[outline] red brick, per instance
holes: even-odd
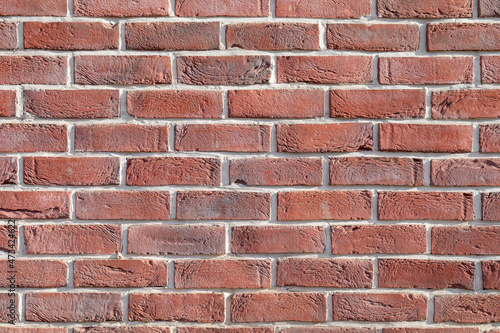
[[[129,152],[164,152],[168,151],[168,127],[164,126],[129,124],[95,124],[91,125],[75,126],[75,150],[80,151]]]
[[[365,294],[352,293],[348,294],[333,294],[333,321],[368,321],[372,322],[403,321],[419,321],[426,320],[427,316],[427,296],[421,295],[403,293],[397,294],[382,293],[372,294]]]
[[[379,157],[350,157],[346,158],[330,158],[330,185],[389,185],[412,186],[420,186],[424,185],[424,178],[423,161],[419,159]]]
[[[319,18],[358,18],[369,15],[371,11],[371,4],[370,0],[361,0],[353,2],[348,0],[337,0],[333,2],[330,0],[310,0],[305,2],[298,0],[276,0],[276,17],[296,17]]]
[[[500,221],[500,193],[482,193],[482,220],[487,221]],[[491,186],[490,184],[486,186]]]
[[[74,264],[74,287],[81,287],[120,288],[143,287],[166,287],[168,280],[168,261],[146,260],[76,260]]]
[[[169,7],[168,0],[136,0],[132,1],[126,0],[74,0],[74,12],[75,16],[113,17],[156,16],[167,16]]]
[[[500,50],[500,24],[474,23],[443,23],[441,24],[431,24],[427,25],[427,49],[430,51],[496,51]]]
[[[500,227],[494,226],[466,226],[462,227],[456,226],[451,227],[436,227],[432,228],[432,253],[440,255],[500,255],[500,249],[498,245],[500,242]]]
[[[66,125],[35,124],[23,123],[12,123],[10,124],[0,124],[0,152],[38,152],[42,151],[55,152],[63,152],[68,150],[68,133]]]
[[[468,221],[473,220],[474,216],[474,205],[472,193],[455,192],[418,192],[414,191],[406,192],[379,192],[378,209],[378,217],[382,220],[445,220]]]
[[[67,262],[51,260],[38,260],[15,260],[14,269],[10,269],[10,263],[6,260],[0,261],[0,287],[8,289],[10,284],[9,277],[14,273],[10,272],[14,270],[16,288],[46,288],[65,287],[68,281],[67,277],[68,271],[68,267]]]
[[[229,116],[233,118],[310,118],[323,117],[325,108],[324,91],[320,90],[295,90],[239,90],[229,91],[228,97],[229,111]]]
[[[5,292],[6,293],[0,293],[0,322],[6,323],[10,321],[14,321],[14,323],[19,322],[19,315],[18,306],[20,298],[18,293],[14,293],[14,297],[9,297],[9,294]],[[11,303],[15,303],[15,307],[12,307]],[[13,333],[10,330],[6,333]]]
[[[29,0],[17,0],[15,1],[8,1],[0,3],[0,16],[66,16],[67,12],[67,0],[39,0],[35,1]]]
[[[221,160],[213,158],[167,157],[163,158],[150,157],[148,158],[135,158],[127,160],[127,174],[126,179],[127,185],[145,186],[164,185],[200,185],[217,186],[221,184]]]
[[[197,327],[178,327],[176,332],[183,333],[275,333],[275,329],[271,327],[234,327],[236,328],[228,327],[207,328]]]
[[[68,69],[68,57],[42,56],[34,56],[0,56],[0,84],[18,85],[21,84],[66,84],[68,79],[67,77]]]
[[[373,57],[369,56],[351,56],[282,56],[277,58],[277,79],[279,83],[293,83],[300,82],[314,84],[331,84],[354,83],[371,83],[373,71]]]
[[[322,185],[322,159],[313,158],[252,158],[250,159],[238,159],[230,161],[230,183],[237,183],[252,186],[258,186],[262,185],[269,186],[273,186]]]
[[[6,225],[0,225],[0,251],[8,252],[13,254],[18,252],[19,244],[19,229],[17,226],[9,227]]]
[[[475,295],[458,295],[436,296],[434,303],[434,321],[438,323],[443,322],[472,323],[483,323],[500,322],[500,295]]]
[[[225,254],[225,227],[218,225],[138,225],[129,227],[128,238],[128,253],[132,254],[155,255],[163,255],[167,254],[176,255],[193,255],[202,254],[206,255]]]
[[[192,289],[207,288],[271,288],[271,262],[268,260],[175,260],[175,288],[188,288]]]
[[[161,91],[131,91],[127,93],[127,112],[132,116],[139,118],[221,118],[223,113],[223,92],[219,91],[169,90],[163,90]]]
[[[464,90],[442,91],[432,93],[432,119],[463,119],[486,118],[500,118],[500,90],[494,89],[486,90]]]
[[[480,151],[487,153],[496,152],[500,152],[500,125],[481,125],[480,128]]]
[[[86,220],[168,220],[170,217],[170,192],[164,191],[163,192],[157,191],[83,191],[76,193],[76,218]]]
[[[271,293],[244,293],[234,294],[231,298],[231,322],[265,322],[286,321],[309,322],[326,322],[327,318],[327,305],[326,294],[322,293],[277,292]]]
[[[308,152],[348,152],[369,150],[373,150],[373,132],[372,125],[368,123],[331,123],[329,124],[314,123],[310,124],[277,124],[277,146],[279,152],[291,152],[295,153]]]
[[[420,34],[418,25],[411,24],[328,24],[327,29],[327,45],[328,49],[347,50],[378,51],[416,51],[419,47]]]
[[[12,50],[17,49],[18,40],[17,39],[17,23],[13,22],[0,22],[0,49],[7,50]],[[1,7],[0,10],[1,12]]]
[[[136,23],[126,23],[126,49],[137,50],[215,50],[219,49],[220,39],[220,22],[138,22]]]
[[[54,327],[48,328],[20,328],[22,327],[17,328],[10,326],[12,327],[1,327],[0,329],[0,333],[67,333],[69,332],[67,328],[52,328]],[[76,332],[81,332],[79,331],[73,331]]]
[[[224,311],[225,307],[223,294],[219,293],[156,293],[152,294],[130,294],[129,299],[129,321],[173,321],[208,322],[222,322],[225,316]]]
[[[241,24],[231,24],[227,26],[226,35],[227,48],[237,48],[251,50],[319,50],[319,27],[317,24],[295,23],[245,23]]]
[[[86,85],[136,85],[159,84],[168,84],[172,83],[172,77],[171,60],[169,56],[160,56],[155,55],[151,56],[76,56],[74,60],[74,72],[75,83]]]
[[[0,157],[0,185],[11,184],[18,184],[18,166],[17,168],[18,160],[16,157]]]
[[[421,225],[341,225],[341,226],[331,226],[332,250],[332,254],[372,254],[376,253],[389,254],[417,254],[426,252],[427,248],[427,232],[425,226]]]
[[[244,85],[268,83],[271,76],[271,58],[268,56],[181,56],[176,59],[177,63],[177,81],[182,84],[195,85]]]
[[[118,90],[28,90],[24,92],[24,111],[37,117],[42,118],[72,118],[83,119],[106,118],[114,118],[120,116],[119,103],[119,94]]]
[[[499,3],[495,0],[479,0],[479,16],[482,17],[500,17],[500,3]]]
[[[378,274],[379,287],[384,288],[412,288],[435,289],[456,288],[474,290],[475,270],[475,262],[449,261],[427,260],[399,259],[380,259],[378,266],[379,276]]]
[[[436,186],[496,186],[500,185],[500,173],[499,169],[500,165],[500,159],[446,159],[444,160],[440,159],[431,161],[431,185]]]
[[[28,293],[25,300],[26,306],[26,320],[37,322],[92,322],[121,321],[123,318],[121,294],[115,293]]]
[[[95,50],[118,49],[119,43],[119,28],[118,24],[99,23],[89,22],[24,22],[24,49],[31,49],[62,50]]]
[[[370,219],[372,216],[372,197],[373,193],[370,191],[295,191],[291,192],[278,192],[278,220],[357,220]]]
[[[469,83],[473,82],[473,57],[383,57],[379,59],[379,82],[383,84],[388,84],[423,85],[421,84],[434,85]]]
[[[236,16],[247,17],[256,16],[254,17],[267,16],[270,14],[270,7],[269,0],[234,0],[230,1],[220,0],[175,0],[175,12],[177,16],[199,16],[203,17],[218,16]]]
[[[455,327],[451,328],[384,328],[382,332],[385,333],[479,333],[479,329],[475,328],[462,328]]]
[[[16,113],[16,91],[10,90],[0,90],[0,117],[15,117]]]
[[[142,327],[134,326],[128,327],[121,326],[117,327],[95,327],[77,328],[73,328],[73,333],[132,333],[171,333],[171,329],[167,327],[150,327],[152,326]]]
[[[482,271],[483,289],[500,289],[500,261],[482,261]]]
[[[262,220],[269,220],[270,214],[271,199],[269,193],[249,192],[219,191],[179,191],[177,194],[177,219],[186,220]]]
[[[69,218],[71,192],[35,191],[0,191],[0,218],[5,219],[54,219]]]
[[[325,228],[317,226],[237,226],[232,228],[231,251],[234,253],[245,253],[249,254],[268,253],[324,253],[326,244]]]
[[[500,57],[492,56],[481,56],[481,79],[482,83],[500,83]]]
[[[469,125],[441,125],[384,123],[379,125],[380,132],[379,141],[379,149],[383,151],[429,152],[448,152],[452,153],[467,152],[471,152],[473,143],[473,127]]]
[[[116,157],[24,157],[24,183],[31,185],[63,185],[67,186],[90,185],[119,185],[119,180],[120,160]]]
[[[266,125],[247,125],[225,124],[192,124],[188,125],[177,125],[175,128],[175,151],[203,151],[222,152],[226,151],[241,152],[265,152],[270,151],[271,143],[271,127]]]
[[[371,288],[373,277],[373,262],[370,260],[355,260],[318,258],[313,259],[289,258],[278,261],[277,268],[277,286],[284,286],[322,287],[337,288]]]
[[[322,327],[302,326],[300,327],[296,327],[281,329],[280,332],[285,333],[378,333],[379,331],[374,328],[361,328],[355,327],[357,328],[337,327]]]
[[[382,0],[377,0],[377,12],[379,17],[398,18],[447,18],[472,17],[473,9],[473,0],[424,0],[420,1]]]
[[[121,251],[122,235],[121,227],[114,225],[95,225],[28,225],[24,227],[26,253],[33,254],[113,254]]]

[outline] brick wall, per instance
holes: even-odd
[[[494,0],[4,0],[0,1],[0,265],[0,333],[238,333],[500,333],[500,35],[500,1]],[[16,293],[8,292],[14,274]],[[8,219],[16,220],[16,228],[9,227]],[[15,327],[7,322],[15,316]]]

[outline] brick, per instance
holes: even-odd
[[[73,328],[73,333],[109,333],[107,332],[114,333],[171,333],[171,329],[167,327],[154,327],[150,326],[144,327],[133,326],[129,327],[119,326],[121,327],[93,327],[77,328]]]
[[[419,26],[414,24],[328,24],[327,29],[327,45],[328,49],[345,50],[378,51],[414,51],[418,49],[420,37]]]
[[[0,293],[0,322],[6,323],[10,321],[18,322],[20,317],[17,305],[19,304],[20,298],[18,293],[14,293],[14,297],[9,297],[9,293]],[[15,306],[11,306],[13,302]],[[10,329],[7,333],[11,333]]]
[[[469,221],[474,219],[474,205],[472,193],[454,192],[420,192],[412,191],[410,192],[379,192],[378,218],[382,220],[444,220]]]
[[[40,0],[36,1],[26,0],[16,0],[16,1],[1,2],[0,7],[0,16],[66,16],[67,12],[67,0]]]
[[[359,220],[370,219],[372,216],[372,197],[373,193],[370,191],[296,191],[292,192],[278,192],[278,220],[286,221],[293,220]]]
[[[18,177],[17,172],[18,174],[18,159],[15,157],[0,157],[0,185],[13,184],[18,184]]]
[[[483,323],[500,322],[500,295],[448,295],[446,296],[436,296],[434,301],[435,305],[434,320],[436,322],[477,323]]]
[[[231,252],[241,254],[245,253],[249,254],[270,253],[322,253],[325,251],[326,243],[325,228],[317,226],[237,226],[232,228]]]
[[[441,85],[448,84],[473,83],[473,57],[461,57],[383,57],[379,58],[379,82],[382,84],[427,85]]]
[[[436,186],[496,186],[500,185],[500,173],[498,169],[500,165],[500,159],[482,159],[455,159],[433,160],[431,162],[431,185]]]
[[[500,24],[474,23],[443,23],[441,24],[431,24],[427,25],[427,49],[430,51],[496,51],[500,50]]]
[[[226,151],[239,152],[266,152],[270,151],[271,145],[271,127],[266,125],[252,125],[220,124],[192,124],[188,125],[177,125],[175,128],[175,151],[187,151],[222,152]]]
[[[395,294],[383,293],[372,294],[362,293],[352,293],[348,294],[332,294],[333,306],[333,321],[363,321],[378,322],[419,321],[426,320],[427,316],[427,296],[404,293]]]
[[[229,116],[233,118],[315,118],[324,116],[325,103],[324,98],[325,93],[321,90],[282,90],[237,90],[229,91],[228,98]]]
[[[31,49],[60,50],[97,50],[118,49],[119,43],[119,28],[118,24],[114,24],[91,22],[25,22],[24,27],[24,49]]]
[[[170,217],[170,192],[164,191],[82,191],[76,193],[76,218],[84,220],[168,220]]]
[[[29,225],[24,227],[26,253],[33,254],[113,254],[121,251],[122,243],[122,234],[121,227],[114,225]]]
[[[378,277],[379,287],[386,288],[409,288],[432,289],[458,288],[461,289],[474,290],[475,270],[475,262],[449,261],[427,260],[401,259],[384,259],[379,259],[378,269],[379,273]]]
[[[39,191],[0,191],[0,218],[5,219],[54,219],[69,218],[71,192]]]
[[[177,79],[178,83],[192,85],[244,85],[268,83],[271,76],[271,58],[268,56],[181,56],[176,59],[177,63]]]
[[[0,124],[0,152],[38,152],[42,151],[53,152],[63,152],[68,150],[68,133],[66,125],[35,124],[23,123],[13,123],[9,124]]]
[[[217,0],[175,0],[175,12],[177,16],[199,16],[203,17],[218,16],[225,16],[258,17],[270,15],[270,7],[269,0],[235,0],[231,1]]]
[[[135,23],[126,23],[126,49],[137,50],[215,50],[219,49],[220,39],[220,23],[216,22],[139,22]]]
[[[241,24],[231,24],[227,26],[226,35],[227,48],[237,48],[251,50],[319,50],[319,27],[317,24],[295,23],[245,23]]]
[[[19,229],[17,226],[13,227],[9,227],[6,225],[0,225],[0,251],[7,252],[14,254],[18,252],[19,246]]]
[[[172,84],[172,78],[171,60],[169,56],[160,56],[154,55],[152,56],[76,56],[74,60],[74,75],[75,83],[86,85],[136,85],[159,84]]]
[[[221,191],[179,191],[177,194],[177,219],[188,220],[270,220],[270,213],[271,199],[269,193],[249,192]]]
[[[421,118],[425,117],[426,101],[425,91],[421,89],[406,89],[390,90],[386,89],[382,90],[373,89],[359,90],[330,90],[330,116],[334,118],[369,118],[373,119],[384,118]]]
[[[268,260],[175,260],[175,287],[188,289],[211,288],[271,288],[271,262]]]
[[[500,289],[500,261],[482,261],[482,273],[483,285],[483,289]]]
[[[370,0],[362,0],[354,2],[347,0],[338,0],[334,1],[326,0],[310,0],[306,2],[298,0],[276,0],[276,17],[295,17],[318,18],[358,18],[369,15],[371,11],[371,4]]]
[[[480,151],[484,153],[500,152],[500,125],[481,125],[480,128]]]
[[[436,227],[432,228],[432,253],[442,255],[500,255],[500,250],[498,247],[500,240],[500,227],[494,226],[466,226],[462,227],[456,226],[451,227]]]
[[[313,259],[289,258],[287,259],[279,260],[277,266],[277,286],[325,287],[332,288],[371,288],[373,277],[373,262],[369,260],[329,259],[324,258]]]
[[[373,328],[361,328],[355,327],[357,328],[337,327],[339,328],[333,327],[313,327],[307,326],[309,327],[297,327],[287,328],[280,330],[280,332],[287,333],[378,333],[377,329]]]
[[[0,49],[5,50],[12,50],[17,49],[18,40],[17,39],[17,23],[13,22],[0,22]],[[1,12],[1,7],[0,10]]]
[[[385,333],[479,333],[479,329],[475,328],[462,328],[455,327],[451,328],[384,328],[382,332]]]
[[[250,159],[236,159],[230,161],[230,183],[236,183],[251,186],[275,186],[322,185],[322,168],[322,159],[313,158],[252,158]]]
[[[155,260],[76,260],[74,263],[74,287],[118,288],[145,287],[166,287],[168,280],[168,262]]]
[[[42,322],[92,322],[121,321],[123,318],[121,294],[115,293],[28,293],[26,296],[26,312],[25,316],[27,321]]]
[[[164,152],[168,151],[168,126],[143,125],[126,123],[128,124],[107,124],[77,125],[75,128],[75,151],[81,151],[114,152]]]
[[[351,56],[281,56],[277,58],[277,79],[279,83],[295,83],[297,82],[315,84],[332,84],[355,83],[371,83],[373,71],[373,57],[369,56]]]
[[[326,322],[327,318],[327,307],[326,294],[322,293],[281,292],[275,292],[271,293],[244,293],[234,294],[231,298],[231,322],[265,322],[286,321],[309,322]]]
[[[24,183],[30,185],[58,185],[73,186],[104,185],[117,185],[121,182],[119,180],[120,160],[116,157],[24,157]]]
[[[470,0],[430,0],[416,1],[406,0],[402,1],[396,0],[377,0],[377,12],[379,17],[396,18],[449,18],[472,17],[473,11],[473,2]]]
[[[219,91],[171,90],[163,90],[161,91],[131,91],[127,93],[127,111],[131,116],[139,118],[221,118],[223,114],[223,92]]]
[[[197,255],[202,254],[206,255],[225,254],[225,227],[218,225],[138,225],[129,227],[128,238],[128,253],[132,254],[155,255],[163,255],[167,254],[176,255]]]
[[[0,90],[0,117],[15,117],[16,113],[16,91],[10,90]]]
[[[495,0],[480,0],[479,3],[479,16],[482,17],[500,17],[500,3],[499,3]]]
[[[291,152],[295,153],[310,152],[348,152],[369,150],[373,150],[373,132],[372,125],[368,123],[347,123],[313,124],[277,124],[277,147],[279,152]]]
[[[447,152],[451,153],[472,152],[473,136],[473,127],[469,125],[437,125],[417,124],[385,123],[379,125],[380,134],[379,137],[379,150],[386,151],[427,152],[425,153],[434,152]]]
[[[129,321],[178,321],[182,322],[186,321],[195,322],[222,322],[224,319],[224,311],[225,307],[224,300],[224,295],[220,293],[165,293],[161,294],[156,293],[152,294],[130,294],[129,299]]]
[[[427,248],[427,232],[425,226],[421,225],[341,225],[339,226],[331,226],[332,254],[373,254],[377,253],[384,254],[418,254],[426,252]]]
[[[466,90],[438,91],[432,93],[432,119],[463,119],[486,118],[500,118],[500,90],[496,89],[481,90],[478,89],[474,90]]]
[[[39,118],[70,118],[81,119],[112,118],[119,117],[120,113],[119,106],[119,90],[28,90],[24,92],[24,111]]]
[[[169,8],[168,1],[164,0],[136,0],[132,1],[124,0],[74,0],[74,12],[75,16],[113,17],[156,16],[167,16]]]
[[[481,56],[481,83],[500,83],[500,57],[490,56]]]
[[[236,328],[228,327],[207,328],[197,327],[178,327],[177,331],[180,333],[275,333],[275,329],[271,327],[234,327]]]
[[[167,157],[163,158],[150,157],[148,158],[137,158],[127,159],[127,168],[126,181],[127,185],[138,186],[173,185],[196,185],[219,186],[221,183],[221,160],[213,158]]]
[[[44,260],[37,259],[35,260],[15,260],[15,280],[16,288],[46,288],[65,287],[68,281],[67,277],[68,271],[68,266],[66,262],[53,260]],[[10,263],[6,260],[2,260],[0,263],[0,287],[9,289],[10,282],[9,279],[12,274],[10,267]]]
[[[419,159],[398,158],[384,157],[350,157],[346,158],[330,158],[330,185],[379,185],[412,186],[424,186],[424,180],[423,160]]]
[[[482,193],[482,209],[481,207],[482,215],[482,220],[487,221],[500,221],[500,193]],[[486,186],[491,186],[490,184]]]
[[[0,328],[0,333],[67,333],[69,332],[67,328],[21,328],[7,327],[4,327]],[[78,332],[80,331],[76,331],[74,332]]]
[[[25,84],[66,84],[68,79],[67,77],[68,69],[68,57],[44,56],[36,56],[0,56],[0,84],[16,85]]]

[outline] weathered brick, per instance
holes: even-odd
[[[500,57],[496,56],[481,56],[481,79],[482,83],[500,83]]]
[[[500,289],[500,261],[482,261],[482,271],[483,289]]]
[[[0,90],[0,117],[15,117],[16,113],[16,91],[10,90]]]
[[[0,49],[5,50],[12,50],[17,49],[18,40],[17,39],[17,31],[18,27],[17,23],[13,22],[0,22]],[[1,13],[1,7],[0,10]]]
[[[474,23],[441,23],[439,24],[431,24],[427,25],[427,49],[430,51],[496,51],[500,50],[500,24]]]
[[[482,17],[500,17],[500,3],[499,3],[495,0],[479,0],[479,16]]]
[[[15,157],[0,157],[0,185],[11,184],[18,184],[18,159]]]
[[[438,323],[443,322],[472,323],[483,323],[500,322],[500,295],[447,295],[445,296],[436,296],[434,302],[434,321]]]
[[[480,151],[485,153],[500,152],[500,125],[481,125],[480,128]]]
[[[63,152],[68,150],[68,133],[66,125],[35,124],[23,123],[13,123],[9,124],[0,124],[0,152],[38,152],[42,151],[55,152]]]
[[[431,160],[431,185],[436,186],[496,186],[500,185],[500,159],[449,159]]]
[[[6,327],[1,327],[0,329],[0,333],[69,333],[68,329],[66,328],[53,328],[55,327],[47,328],[36,328]],[[73,332],[81,332],[77,330]]]
[[[442,255],[500,255],[500,250],[498,246],[500,239],[500,227],[494,226],[466,226],[462,227],[456,226],[450,227],[436,227],[432,228],[432,253]]]
[[[33,55],[35,56],[0,56],[0,84],[18,85],[23,84],[66,84],[67,80],[68,64],[68,57],[62,57]]]
[[[10,269],[10,263],[6,260],[0,261],[0,287],[9,289],[11,274],[15,275],[15,282],[16,288],[48,288],[65,287],[68,281],[67,277],[68,271],[68,266],[66,262],[62,261],[50,260],[33,259],[25,260],[19,259],[21,260],[15,260],[14,269]]]
[[[127,327],[122,326],[118,327],[96,327],[74,328],[72,333],[171,333],[171,329],[167,327],[155,327],[149,326],[145,327],[135,326]]]
[[[0,322],[5,323],[11,321],[18,322],[20,317],[19,311],[16,305],[19,304],[20,298],[20,293],[14,293],[13,297],[9,297],[9,295],[6,291],[5,293],[0,293]],[[16,306],[11,306],[13,302]],[[11,333],[11,331],[6,332]]]
[[[234,0],[230,1],[218,0],[175,0],[175,12],[177,16],[198,16],[202,17],[219,16],[236,16],[247,17],[256,16],[254,17],[267,16],[270,14],[270,5],[269,0]]]
[[[473,0],[425,0],[421,1],[403,0],[377,0],[377,12],[379,17],[398,18],[449,18],[472,17],[473,11]]]
[[[500,221],[500,193],[482,193],[482,206],[481,210],[482,212],[482,220],[487,221]]]
[[[294,327],[282,329],[281,328],[280,332],[287,333],[376,333],[379,331],[374,328],[361,328],[357,327],[353,328],[343,327],[333,327],[327,326],[329,327],[300,326],[302,327]]]
[[[432,119],[463,119],[486,118],[500,118],[500,90],[496,89],[478,90],[463,90],[437,91],[432,93]]]
[[[15,1],[8,1],[0,3],[0,16],[66,16],[67,12],[67,0],[39,0],[35,1],[27,0],[17,0]]]
[[[14,254],[18,252],[19,246],[19,228],[16,226],[0,225],[0,251],[7,252]]]
[[[358,18],[369,15],[371,11],[371,4],[370,0],[361,0],[353,2],[348,0],[337,0],[333,1],[327,0],[310,0],[305,2],[298,0],[276,0],[276,17],[295,17],[318,18]]]
[[[275,329],[271,327],[220,327],[214,328],[192,327],[178,327],[177,330],[180,333],[275,333]]]
[[[74,0],[74,12],[75,16],[113,17],[156,16],[168,16],[169,2],[165,0],[136,0],[132,1],[124,0]]]
[[[479,329],[475,328],[462,328],[454,327],[452,328],[384,328],[382,333],[479,333]]]
[[[37,191],[0,191],[0,218],[5,219],[60,219],[69,217],[71,192]]]

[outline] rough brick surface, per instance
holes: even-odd
[[[0,90],[0,117],[14,117],[16,114],[16,92],[11,90]]]
[[[487,153],[500,152],[500,125],[484,125],[480,127],[480,151]]]
[[[12,50],[17,48],[17,31],[18,27],[16,23],[12,22],[0,22],[0,49],[5,50]]]
[[[70,203],[70,192],[52,191],[41,192],[29,191],[0,191],[0,218],[5,219],[60,219],[69,217]]]
[[[67,277],[68,271],[68,266],[66,262],[53,260],[20,260],[15,263],[15,281],[18,288],[46,288],[65,287],[68,281]],[[9,262],[5,260],[0,264],[0,287],[8,289],[10,285],[9,279],[12,275],[12,269],[10,269]]]
[[[19,1],[7,2],[3,2],[0,6],[0,15],[3,16],[65,16],[67,12],[67,2],[64,0],[41,0],[37,1],[23,0],[17,0]]]
[[[276,0],[276,15],[279,17],[289,17],[324,18],[358,18],[370,14],[371,5],[369,0],[362,0],[354,2],[346,0],[337,0],[333,1],[327,0],[313,0],[305,2],[298,0]]]
[[[169,4],[168,6],[168,1],[162,0],[139,0],[135,1],[119,0],[74,0],[74,13],[76,16],[115,17],[119,17],[164,16],[168,14]]]
[[[497,245],[500,240],[500,228],[497,226],[467,226],[463,227],[434,227],[432,230],[432,254],[451,255],[500,255],[500,251]]]
[[[429,51],[496,51],[500,50],[500,25],[496,24],[475,23],[445,23],[441,24],[432,24],[427,26],[427,43]]]
[[[486,90],[458,90],[433,92],[432,97],[432,119],[463,119],[486,118],[496,118],[500,117],[498,109],[500,106],[500,90],[494,89]]]
[[[496,294],[497,295],[482,295],[438,296],[435,300],[435,306],[434,321],[439,322],[477,323],[485,323],[498,322],[500,319],[500,295]]]
[[[473,9],[473,0],[421,0],[417,1],[405,0],[379,0],[377,3],[377,11],[379,17],[397,18],[449,18],[472,17]]]
[[[479,13],[480,17],[499,17],[500,15],[500,5],[497,1],[493,0],[480,0],[479,3]]]
[[[17,167],[18,162],[17,158],[13,157],[0,157],[0,185],[9,184],[18,184],[18,165]]]
[[[482,264],[483,286],[484,289],[500,289],[500,261],[483,261]]]
[[[498,69],[500,65],[500,57],[496,56],[481,56],[481,79],[483,83],[500,83],[500,72]]]
[[[27,84],[64,84],[67,82],[68,62],[68,58],[61,56],[0,56],[0,84],[8,84],[12,85]]]
[[[199,16],[203,17],[218,16],[233,16],[250,17],[269,16],[270,8],[269,0],[236,0],[232,1],[220,0],[179,0],[175,2],[175,11],[177,16]]]

